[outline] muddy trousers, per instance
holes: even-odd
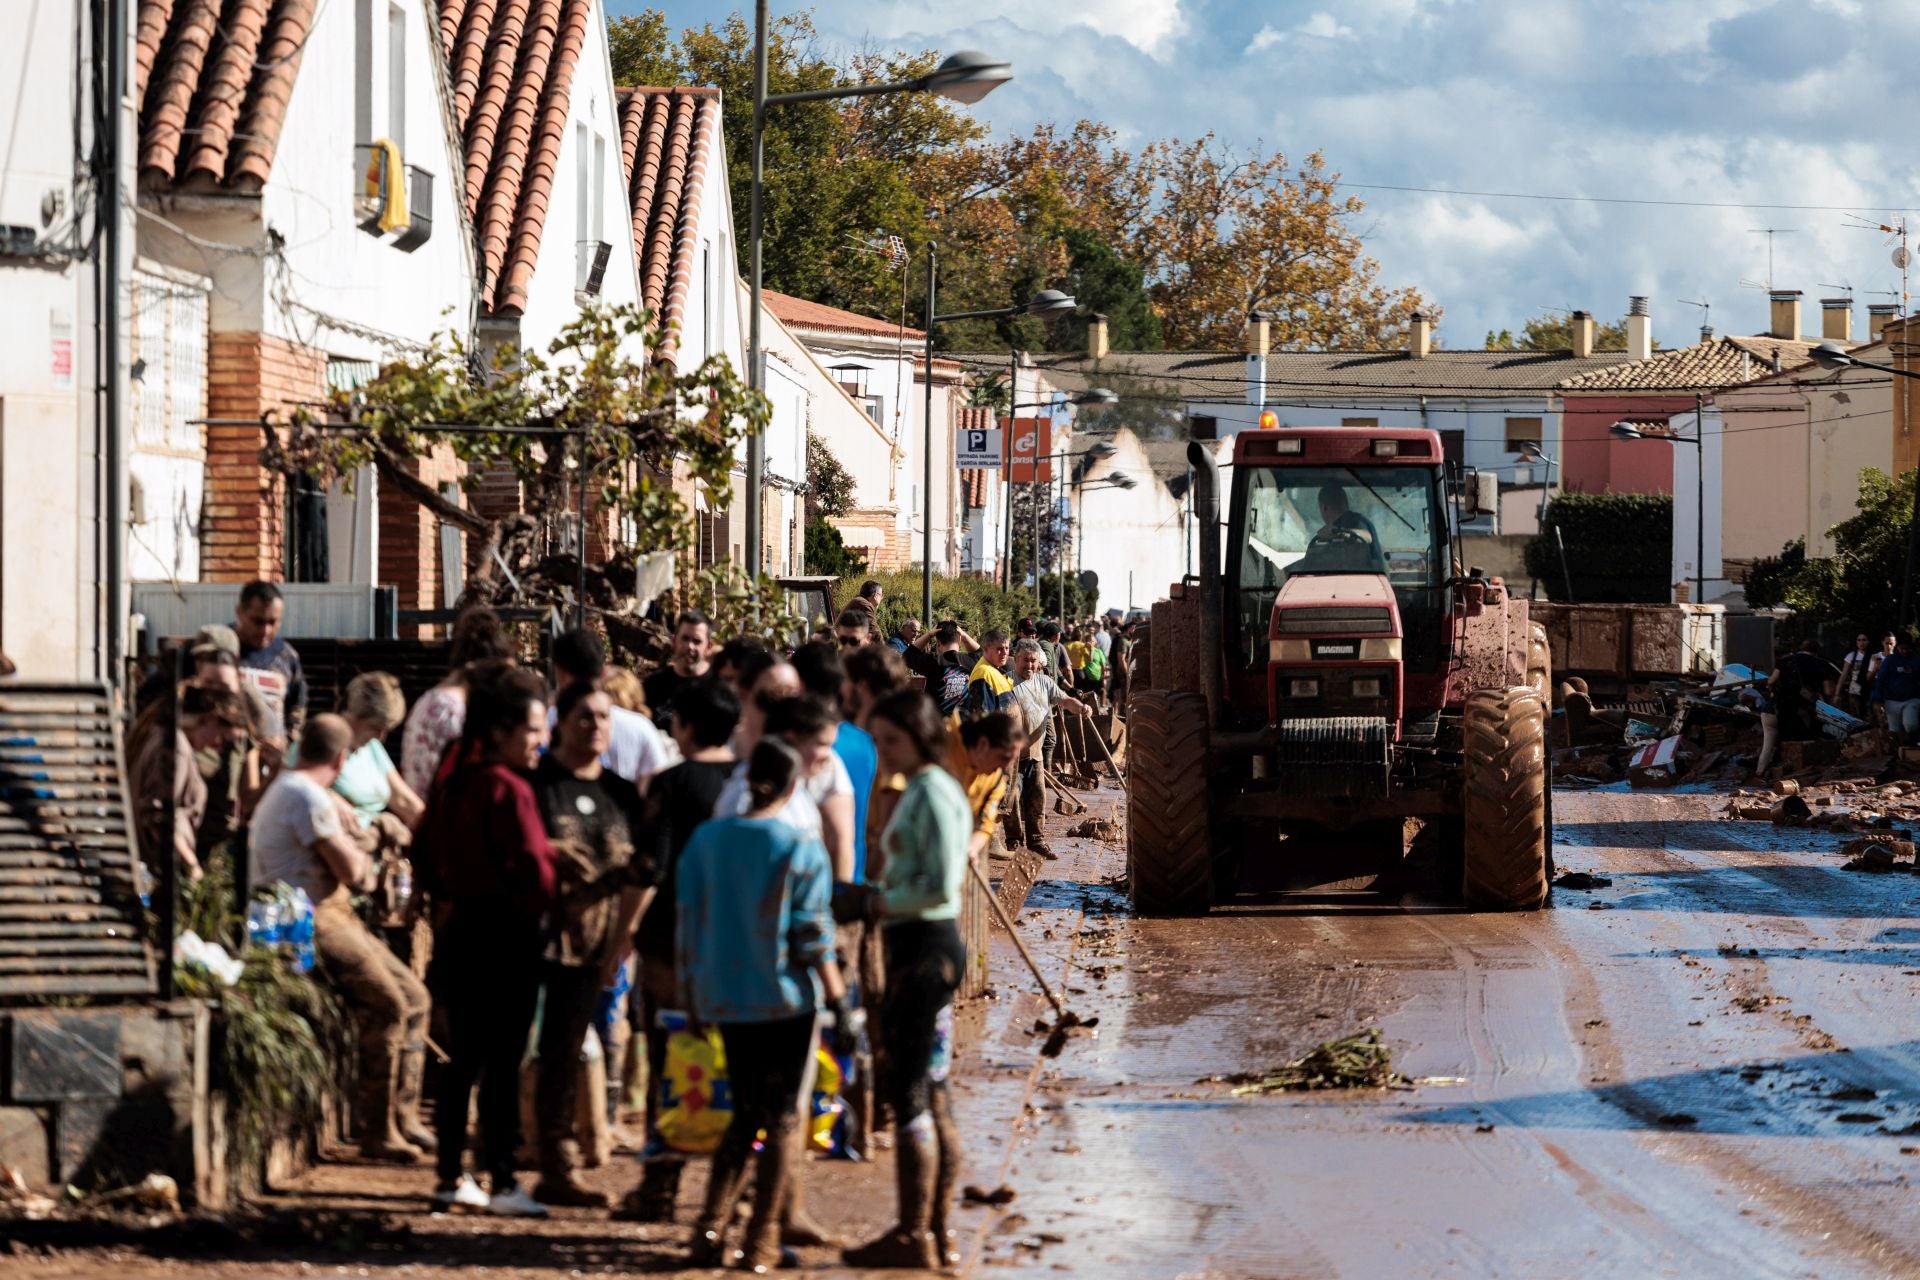
[[[479,1120],[490,1189],[498,1195],[514,1187],[515,1154],[519,1144],[519,1075],[538,999],[542,943],[537,925],[509,908],[489,903],[456,903],[436,948],[432,983],[436,998],[445,1004],[450,1035],[449,1062],[441,1074],[436,1097],[439,1184],[452,1187],[463,1171],[468,1115],[476,1082],[479,1087]]]
[[[1038,852],[1046,847],[1045,834],[1043,825],[1046,799],[1043,768],[1040,759],[1022,758],[1018,765],[1018,784],[1014,807],[1009,816],[1010,843],[1017,841]]]
[[[315,947],[327,981],[352,1014],[359,1041],[359,1087],[363,1145],[387,1144],[419,1124],[413,1109],[418,1099],[418,1075],[430,1001],[425,985],[354,913],[345,894],[338,892],[315,909]]]
[[[579,1144],[576,1138],[577,1098],[582,1046],[596,1009],[601,988],[598,965],[570,965],[547,961],[540,966],[540,976],[545,995],[537,1046],[538,1065],[534,1104],[541,1176],[559,1178],[571,1173],[579,1163]]]
[[[800,1094],[816,1040],[816,1016],[811,1011],[802,1016],[761,1023],[722,1023],[719,1028],[725,1048],[733,1106],[732,1117],[712,1160],[707,1199],[695,1237],[724,1232],[745,1177],[755,1140],[764,1131],[766,1139],[756,1165],[754,1202],[744,1246],[747,1264],[778,1260],[780,1216],[799,1174]]]
[[[947,1083],[951,1054],[951,1004],[966,963],[966,951],[954,920],[889,924],[884,932],[887,955],[887,992],[883,1024],[889,1073],[884,1085],[894,1114],[901,1232],[914,1239],[930,1231],[936,1248],[942,1255],[949,1249],[946,1222],[959,1165],[960,1146]]]

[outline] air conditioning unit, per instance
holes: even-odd
[[[406,165],[405,172],[408,189],[408,226],[393,240],[394,247],[411,253],[430,239],[433,227],[433,215],[434,174],[412,165]]]
[[[612,247],[610,243],[602,241],[579,241],[577,245],[576,272],[576,293],[592,296],[599,296]]]

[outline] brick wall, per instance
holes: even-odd
[[[284,558],[284,485],[260,465],[259,455],[264,439],[257,421],[262,415],[286,416],[294,407],[313,403],[323,397],[326,353],[299,347],[281,338],[255,332],[215,332],[209,337],[207,417],[245,421],[245,425],[207,425],[206,430],[206,488],[202,567],[203,580],[242,582],[259,578],[280,579]]]
[[[379,493],[378,581],[398,587],[398,604],[402,610],[439,608],[443,602],[443,576],[440,570],[439,521],[419,503],[385,484]],[[459,481],[466,469],[444,445],[425,458],[410,462],[408,471],[437,489]],[[432,636],[436,629],[429,628],[408,634]]]

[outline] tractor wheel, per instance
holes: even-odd
[[[1129,896],[1136,911],[1144,915],[1203,915],[1211,905],[1214,885],[1214,858],[1207,760],[1209,733],[1206,700],[1198,694],[1160,689],[1140,689],[1130,693],[1129,736]]]
[[[1549,765],[1545,736],[1545,712],[1541,694],[1525,686],[1500,690],[1481,690],[1468,695],[1463,712],[1465,771],[1463,791],[1464,841],[1463,894],[1469,905],[1494,910],[1535,910],[1544,906],[1548,898],[1549,834]]]
[[[1551,652],[1545,627],[1538,623],[1530,623],[1527,656],[1527,683],[1546,699],[1551,697]]]

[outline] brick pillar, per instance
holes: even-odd
[[[246,421],[244,425],[209,425],[206,429],[206,485],[202,577],[209,581],[279,580],[284,562],[284,484],[264,468],[258,458],[265,439],[257,422],[262,415],[286,416],[294,407],[311,404],[324,396],[326,353],[299,347],[283,339],[255,332],[217,332],[210,335],[208,359],[208,417]]]
[[[440,522],[430,511],[394,487],[383,485],[379,493],[378,582],[397,587],[398,605],[403,610],[440,608],[443,603],[443,582],[439,552]],[[438,490],[461,479],[466,467],[443,445],[425,457],[408,463],[409,472]],[[433,637],[437,629],[430,628],[403,628],[403,634]]]

